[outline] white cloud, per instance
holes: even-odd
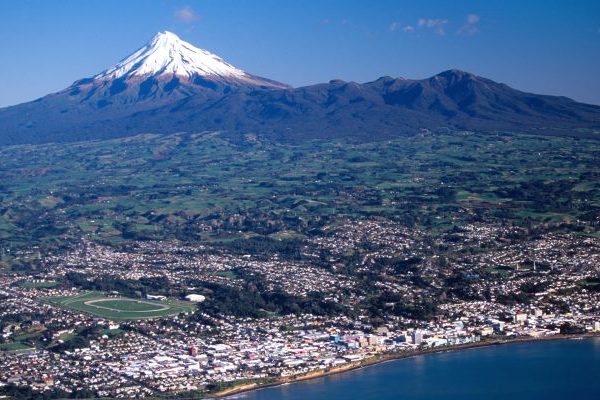
[[[196,21],[196,20],[200,19],[200,17],[192,8],[192,7],[186,5],[179,9],[175,11],[175,17],[180,21],[188,23]]]
[[[480,17],[478,15],[474,14],[469,14],[467,17],[467,22],[470,24],[476,24],[480,21]]]
[[[408,33],[412,32],[416,29],[413,26],[409,25],[404,25],[399,22],[394,22],[389,25],[389,31],[392,32],[399,30],[401,30]]]
[[[441,36],[445,35],[445,27],[449,20],[443,19],[434,19],[420,18],[417,22],[417,26],[420,28],[425,28],[433,30],[434,33]]]
[[[460,34],[473,35],[479,32],[479,30],[478,25],[480,21],[480,17],[478,15],[474,14],[471,14],[467,15],[466,20],[463,26],[459,29],[457,33]]]

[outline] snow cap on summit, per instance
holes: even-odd
[[[198,48],[180,38],[174,33],[167,31],[163,31],[156,34],[149,43],[121,61],[113,67],[108,69],[93,77],[94,80],[113,80],[122,78],[127,79],[138,77],[149,77],[176,76],[183,80],[191,81],[195,77],[199,76],[208,79],[225,83],[267,86],[279,86],[272,82],[249,74],[244,71],[233,66],[209,51]]]

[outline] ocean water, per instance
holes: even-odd
[[[389,362],[337,375],[240,394],[229,398],[249,400],[334,400],[339,399],[376,400],[430,400],[434,399],[479,400],[511,399],[546,400],[555,399],[600,400],[600,337],[580,340],[563,340],[504,345],[426,355]]]

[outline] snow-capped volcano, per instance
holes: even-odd
[[[458,70],[446,71],[427,79],[417,80],[383,77],[375,81],[362,84],[337,80],[295,89],[283,84],[249,74],[227,63],[212,53],[197,48],[168,32],[160,32],[147,44],[114,66],[97,75],[76,81],[69,87],[31,102],[0,109],[0,144],[39,143],[111,138],[147,133],[201,132],[212,131],[264,134],[276,140],[299,140],[347,137],[376,140],[438,128],[477,131],[502,131],[557,135],[563,131],[568,135],[583,128],[594,131],[600,129],[600,106],[582,104],[563,97],[545,96],[522,92],[491,80]]]
[[[94,76],[76,81],[71,86],[60,92],[50,95],[79,105],[123,114],[149,108],[154,108],[193,96],[209,101],[226,93],[241,91],[266,90],[289,88],[288,85],[250,74],[233,66],[214,54],[187,43],[171,32],[159,32],[148,43],[115,65]]]
[[[226,62],[218,56],[182,40],[174,33],[164,31],[155,35],[150,42],[114,66],[93,77],[93,79],[102,81],[122,79],[129,80],[135,78],[167,78],[176,77],[185,82],[193,82],[195,78],[199,77],[209,80],[237,86],[257,86],[282,88],[287,86],[276,82],[251,75],[242,70],[237,68]]]

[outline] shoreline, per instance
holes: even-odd
[[[600,337],[600,332],[592,332],[581,334],[562,334],[540,337],[519,337],[512,339],[494,339],[452,346],[433,348],[403,352],[384,353],[366,358],[360,361],[346,364],[326,370],[317,370],[297,375],[281,378],[274,378],[274,382],[262,383],[250,382],[235,386],[213,393],[208,394],[205,399],[222,399],[248,392],[263,389],[311,380],[344,373],[388,362],[431,354],[458,351],[495,346],[523,343],[539,342],[559,340],[568,340]]]

